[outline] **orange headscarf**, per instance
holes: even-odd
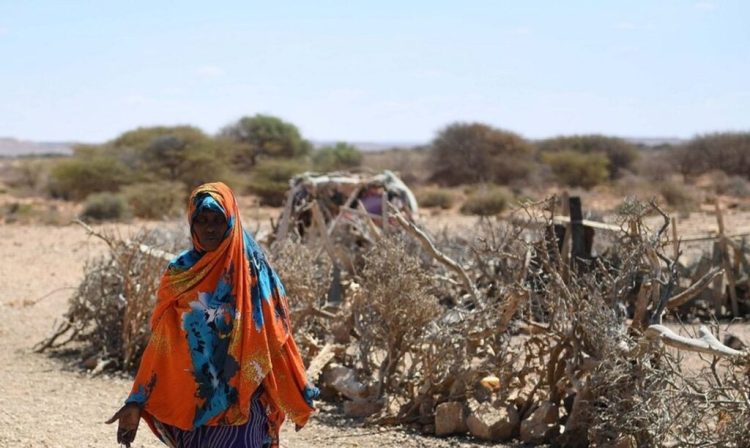
[[[201,209],[224,212],[229,228],[219,247],[215,251],[204,252],[195,234],[191,231],[194,249],[184,252],[171,263],[162,277],[151,322],[152,335],[143,355],[128,402],[142,404],[144,418],[154,430],[153,419],[187,431],[204,425],[240,425],[248,421],[253,393],[262,385],[262,401],[268,409],[272,436],[276,436],[286,414],[297,426],[303,426],[313,411],[312,402],[317,390],[307,383],[303,363],[291,334],[288,305],[283,286],[256,243],[242,228],[235,198],[231,190],[222,183],[203,184],[191,193],[187,218],[191,224]]]

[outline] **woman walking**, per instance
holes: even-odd
[[[318,396],[318,390],[306,381],[304,367],[292,336],[287,299],[282,283],[267,261],[260,247],[242,227],[236,200],[231,190],[222,183],[209,183],[198,187],[190,196],[188,212],[193,248],[182,253],[170,263],[162,277],[151,321],[152,334],[144,353],[131,392],[124,405],[107,423],[118,422],[117,441],[128,446],[133,441],[140,418],[144,419],[155,434],[169,447],[192,448],[277,447],[280,427],[286,416],[300,429],[314,410],[312,400]]]

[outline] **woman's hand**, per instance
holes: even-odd
[[[117,440],[117,444],[124,444],[126,448],[129,448],[135,437],[140,419],[141,409],[139,405],[134,403],[128,403],[119,410],[105,423],[110,424],[118,420]]]

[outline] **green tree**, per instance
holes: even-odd
[[[239,144],[235,156],[235,161],[243,168],[253,168],[261,158],[297,158],[308,155],[312,149],[311,143],[303,139],[297,127],[274,116],[258,114],[252,117],[244,117],[224,128],[220,133],[221,137],[226,138]]]
[[[595,153],[604,154],[608,160],[608,170],[610,179],[615,179],[625,170],[631,169],[638,156],[638,150],[636,146],[621,138],[611,137],[600,135],[576,135],[553,138],[544,140],[536,143],[540,153],[557,152],[577,152],[585,154],[591,154]]]
[[[316,170],[325,171],[344,170],[361,166],[363,155],[355,146],[343,142],[339,142],[332,146],[326,146],[314,152],[312,156],[313,165]]]
[[[608,172],[609,160],[604,153],[595,153],[587,154],[570,150],[543,153],[542,157],[544,162],[549,165],[559,182],[572,187],[582,187],[587,189],[604,182],[609,178],[609,170]]]
[[[477,123],[454,123],[440,131],[431,144],[432,180],[440,184],[452,186],[467,183],[489,182],[506,183],[526,176],[531,172],[533,165],[534,148],[525,139],[514,133],[493,128],[485,124]]]
[[[178,126],[174,127],[148,127],[126,132],[110,143],[112,151],[117,153],[122,160],[146,175],[144,180],[157,180],[180,181],[190,188],[207,181],[225,178],[229,169],[229,148],[223,141],[212,138],[199,129],[191,126]]]

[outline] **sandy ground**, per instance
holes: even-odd
[[[69,361],[33,353],[32,347],[50,333],[67,308],[67,299],[82,278],[84,261],[105,251],[104,243],[96,239],[87,237],[80,227],[0,225],[0,342],[0,447],[115,447],[115,428],[102,423],[120,407],[130,388],[130,379],[107,376],[91,377]],[[422,437],[402,429],[370,427],[345,419],[325,406],[303,430],[296,433],[287,424],[282,435],[282,446],[291,447],[467,447],[480,445],[466,439],[441,439]],[[134,447],[163,447],[143,424]]]

